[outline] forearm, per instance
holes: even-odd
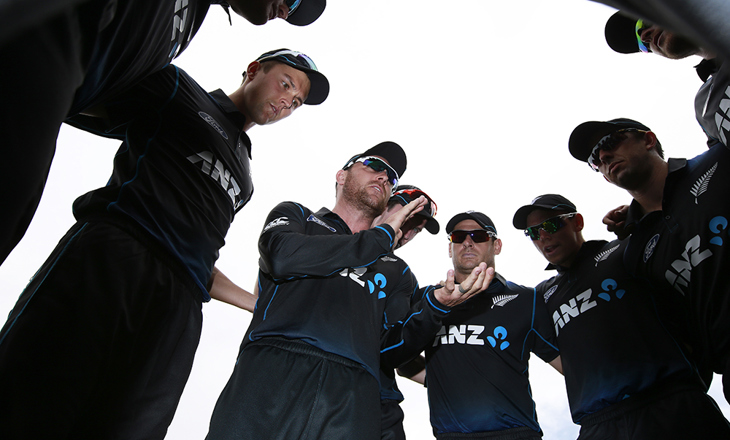
[[[209,293],[212,298],[248,311],[253,312],[258,296],[243,289],[234,283],[226,276],[215,267],[214,267],[211,278]]]

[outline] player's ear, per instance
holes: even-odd
[[[494,255],[499,255],[501,252],[502,247],[502,243],[501,239],[497,238],[495,239],[494,240]]]
[[[336,174],[336,181],[338,185],[344,185],[345,178],[345,174],[346,170],[338,170]]]
[[[583,216],[579,213],[577,213],[575,217],[575,221],[574,222],[576,231],[579,232],[583,230],[584,226],[584,221]]]
[[[247,78],[251,79],[251,81],[260,70],[261,65],[262,64],[257,61],[252,61],[248,66],[246,72],[247,74]]]

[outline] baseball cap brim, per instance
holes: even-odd
[[[352,161],[364,156],[377,156],[385,159],[390,166],[395,170],[400,179],[406,171],[407,163],[406,155],[403,149],[396,142],[386,141],[380,143],[360,154],[353,156],[343,168],[347,167]]]
[[[518,209],[513,217],[513,226],[517,229],[526,229],[529,225],[527,223],[527,218],[534,210],[539,209],[553,210],[561,212],[577,212],[576,206],[566,198],[557,194],[546,194],[535,198],[531,204],[523,206]]]
[[[636,25],[637,19],[627,15],[619,11],[610,17],[606,24],[604,32],[607,44],[616,52],[624,54],[634,53],[640,51],[636,35]]]
[[[585,122],[576,127],[570,135],[569,144],[569,150],[572,156],[581,161],[586,162],[598,141],[605,136],[618,130],[625,128],[634,128],[646,131],[651,131],[647,126],[637,121],[626,118],[620,118],[607,121],[591,121]]]
[[[285,20],[291,24],[299,26],[305,26],[311,24],[319,18],[323,12],[326,6],[326,0],[302,0],[299,7]]]
[[[465,220],[474,220],[478,224],[485,230],[490,230],[496,234],[497,234],[497,230],[492,221],[488,216],[480,212],[474,211],[469,211],[467,212],[459,213],[451,218],[447,224],[446,229],[446,233],[449,234],[453,231],[457,224]]]

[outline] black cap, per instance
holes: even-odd
[[[530,225],[527,225],[527,218],[531,212],[537,209],[542,209],[553,210],[563,212],[577,212],[576,206],[566,198],[561,195],[555,194],[546,194],[537,197],[528,205],[523,206],[517,210],[513,218],[513,226],[518,229],[525,229]]]
[[[407,162],[406,154],[403,150],[396,142],[386,141],[380,143],[360,154],[358,154],[349,159],[343,168],[344,169],[348,168],[352,162],[361,157],[372,156],[376,156],[381,157],[386,160],[389,165],[398,173],[399,179],[405,173]]]
[[[423,195],[429,200],[429,203],[423,207],[423,209],[415,214],[417,216],[425,217],[427,220],[425,227],[431,234],[437,234],[440,229],[439,223],[435,220],[434,216],[436,213],[435,203],[428,194],[427,194],[418,187],[411,185],[398,185],[393,196],[389,199],[398,203],[403,206],[406,205],[420,196]]]
[[[621,129],[632,128],[647,131],[651,131],[647,126],[635,120],[624,118],[619,118],[608,121],[591,121],[585,122],[576,127],[571,134],[569,140],[569,150],[572,156],[579,160],[586,162],[590,156],[595,146],[603,137]]]
[[[293,25],[304,26],[311,24],[319,18],[323,12],[326,6],[326,0],[301,0],[299,6],[287,17],[286,21]]]
[[[446,226],[446,230],[447,234],[450,234],[458,223],[464,220],[470,219],[476,221],[482,228],[486,230],[490,230],[496,234],[497,234],[497,230],[492,221],[488,216],[480,212],[474,211],[465,211],[467,212],[460,213],[451,218]]]
[[[303,104],[317,105],[325,101],[329,93],[330,86],[327,79],[317,68],[312,59],[303,53],[283,48],[264,53],[255,60],[259,62],[265,62],[274,60],[284,63],[304,72],[310,81],[310,90],[307,98]]]
[[[640,52],[636,35],[636,25],[637,19],[629,16],[619,11],[610,17],[606,24],[604,33],[606,41],[613,51],[624,54]]]

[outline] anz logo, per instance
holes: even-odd
[[[387,284],[387,280],[386,276],[380,273],[375,274],[372,280],[364,279],[364,276],[367,272],[367,268],[363,267],[359,268],[347,268],[342,270],[339,275],[344,277],[348,277],[359,285],[364,288],[367,286],[367,292],[371,295],[377,292],[378,299],[384,299],[387,295],[383,290]]]
[[[471,345],[477,345],[481,346],[486,345],[484,339],[480,338],[485,329],[483,325],[449,325],[447,330],[446,326],[442,326],[437,334],[432,346],[436,347],[439,343],[442,345],[452,345],[456,344]],[[510,344],[507,340],[507,330],[501,326],[496,326],[491,335],[486,336],[486,340],[493,348],[497,348],[501,351],[506,349]]]
[[[226,191],[230,198],[234,209],[237,209],[246,202],[239,197],[241,190],[240,185],[226,168],[223,162],[214,157],[213,153],[209,151],[201,152],[186,157],[191,163],[196,164],[200,163],[201,171],[205,174],[209,176],[215,181],[219,183],[222,188]]]
[[[554,323],[556,336],[559,335],[560,330],[568,324],[572,320],[584,314],[588,311],[599,305],[599,302],[592,298],[593,290],[589,288],[575,297],[570,299],[567,303],[562,304],[553,314],[552,318]],[[625,296],[626,290],[619,288],[618,284],[615,280],[608,278],[601,283],[601,292],[596,296],[603,302],[609,302],[614,299],[620,300]]]
[[[685,245],[685,247],[680,256],[671,263],[670,267],[665,273],[665,278],[669,283],[673,287],[683,295],[686,295],[690,283],[692,270],[705,260],[711,257],[713,253],[709,246],[702,248],[702,240],[699,234],[690,239]],[[722,216],[717,216],[710,220],[708,225],[710,230],[713,235],[709,240],[709,244],[718,247],[723,246],[724,241],[721,235],[727,230],[728,224],[728,220]]]
[[[173,17],[171,41],[174,45],[169,55],[170,60],[175,57],[179,48],[183,42],[179,41],[183,35],[183,32],[186,26],[188,19],[188,14],[189,10],[188,6],[189,0],[175,0]]]

